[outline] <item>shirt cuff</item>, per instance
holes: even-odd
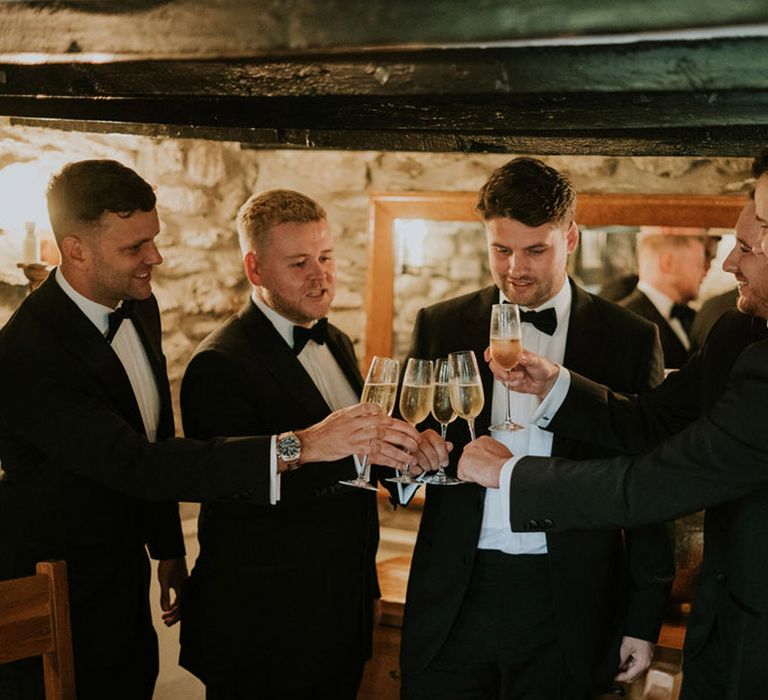
[[[503,466],[500,473],[499,484],[499,489],[501,497],[503,522],[511,528],[510,521],[510,496],[511,480],[512,474],[517,463],[524,455],[511,457]]]
[[[270,448],[270,505],[276,505],[280,498],[281,477],[277,467],[277,456],[276,449],[277,435],[273,435],[271,439]]]
[[[539,406],[532,418],[531,422],[538,427],[543,429],[547,428],[564,401],[570,388],[571,380],[570,372],[562,366],[559,366],[558,376],[554,384]]]

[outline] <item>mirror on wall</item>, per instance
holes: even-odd
[[[366,310],[365,368],[374,354],[403,358],[409,345],[412,326],[419,308],[485,286],[491,282],[484,229],[474,210],[476,192],[404,192],[371,195],[371,238]],[[664,226],[706,228],[709,234],[721,238],[716,258],[701,292],[702,299],[720,292],[733,283],[732,277],[720,270],[721,260],[733,244],[732,229],[745,200],[740,196],[581,194],[578,198],[576,217],[582,236],[580,244],[570,261],[570,271],[589,291],[597,291],[605,282],[635,271],[635,235],[642,226]]]

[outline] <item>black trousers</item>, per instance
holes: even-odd
[[[768,623],[746,610],[724,590],[720,601],[718,618],[700,652],[691,658],[686,657],[683,666],[683,682],[680,700],[766,700],[768,696],[768,674],[766,670],[768,642]]]
[[[265,687],[263,683],[259,684],[259,678],[233,678],[226,681],[206,682],[206,700],[349,700],[355,700],[362,680],[364,663],[360,662],[351,665],[342,673],[330,678],[316,678],[314,684],[295,690]]]
[[[588,697],[587,689],[576,682],[568,671],[556,632],[551,589],[548,557],[536,555],[508,555],[495,551],[479,550],[470,584],[460,611],[447,640],[424,672],[403,679],[402,696],[403,700],[581,700]]]

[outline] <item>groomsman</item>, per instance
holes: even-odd
[[[551,529],[629,526],[677,516],[706,507],[703,563],[686,634],[682,696],[687,700],[756,700],[768,697],[764,660],[768,655],[768,560],[763,542],[768,534],[768,476],[764,403],[768,382],[768,269],[765,231],[768,220],[768,150],[752,164],[757,184],[754,201],[747,202],[736,225],[737,242],[723,267],[734,274],[739,285],[738,312],[726,312],[714,326],[701,350],[682,368],[653,391],[638,396],[618,394],[540,358],[528,356],[523,370],[514,373],[511,385],[516,391],[531,391],[545,399],[537,422],[555,433],[638,454],[660,442],[657,448],[643,456],[581,462],[524,458],[515,464],[505,446],[483,438],[464,452],[459,474],[492,488],[502,482],[502,498],[509,499],[512,530],[537,531],[547,523]]]
[[[515,534],[510,532],[506,507],[496,491],[473,485],[429,486],[409,578],[402,642],[403,697],[408,698],[474,697],[580,699],[609,686],[613,676],[629,681],[649,665],[673,571],[670,543],[664,525],[623,532],[618,529],[549,534]],[[566,274],[567,257],[576,247],[579,235],[574,219],[575,193],[566,177],[537,159],[517,158],[497,169],[480,192],[477,209],[485,223],[494,285],[422,310],[416,320],[410,357],[441,358],[453,351],[473,350],[480,359],[489,342],[491,306],[506,301],[521,305],[523,313],[523,345],[619,389],[644,392],[660,381],[662,366],[657,333],[652,324],[579,288]],[[527,428],[517,433],[494,433],[522,454],[585,456],[602,455],[579,440],[560,440],[529,424],[537,402],[528,396],[512,395],[512,418]],[[486,401],[476,423],[479,435],[504,417],[505,389],[483,361],[480,370]],[[447,437],[455,446],[451,470],[469,438],[464,421],[453,422]]]
[[[284,469],[273,485],[273,505],[204,502],[199,523],[200,554],[185,591],[181,663],[206,683],[208,700],[237,700],[248,697],[283,698],[355,698],[366,659],[370,657],[375,600],[379,597],[375,565],[379,533],[375,493],[339,484],[356,476],[356,454],[362,451],[350,420],[362,409],[370,411],[370,404],[358,405],[362,383],[350,338],[326,319],[335,294],[336,260],[333,236],[324,210],[311,198],[290,190],[273,190],[252,196],[241,208],[237,221],[245,272],[253,288],[244,307],[198,346],[182,382],[181,401],[185,435],[205,439],[218,435],[246,435],[254,431],[273,436],[269,459]],[[418,452],[418,433],[405,422],[389,419],[385,428],[364,438],[373,438],[372,461],[397,467],[410,460],[434,466]]]
[[[287,463],[270,464],[270,436],[207,442],[175,439],[170,392],[162,351],[159,309],[151,288],[152,270],[163,261],[155,242],[160,229],[153,188],[134,171],[112,160],[90,160],[71,163],[51,179],[47,194],[49,215],[63,262],[25,301],[0,332],[0,457],[5,475],[0,482],[0,577],[9,578],[32,574],[38,560],[63,559],[67,562],[78,700],[151,700],[158,668],[157,641],[148,606],[149,555],[157,559],[165,624],[174,624],[179,616],[178,600],[172,600],[186,576],[183,539],[175,500],[223,500],[269,504],[271,484]],[[40,663],[0,666],[0,695],[5,698],[43,699]],[[389,420],[368,406],[350,410],[344,429],[357,436],[353,451],[367,451],[369,440],[388,430]],[[315,451],[327,460],[342,458],[352,439],[343,445],[323,440]]]

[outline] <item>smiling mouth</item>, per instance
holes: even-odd
[[[319,290],[314,290],[307,293],[307,296],[313,298],[319,298],[325,295],[326,291],[325,289],[317,289]]]

